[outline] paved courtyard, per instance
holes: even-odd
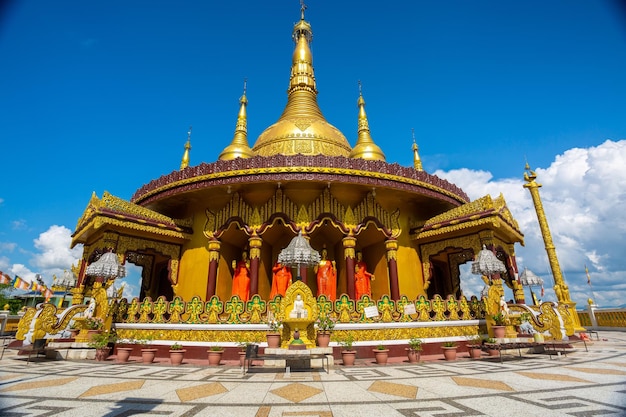
[[[566,356],[530,355],[506,355],[502,364],[496,359],[444,361],[438,356],[428,357],[421,363],[411,366],[400,358],[385,366],[374,365],[370,359],[360,361],[353,367],[334,366],[328,375],[322,370],[286,373],[284,369],[255,368],[245,376],[234,362],[215,367],[189,362],[179,367],[169,366],[166,361],[146,366],[136,362],[120,364],[114,362],[33,360],[27,365],[25,357],[17,357],[14,351],[6,351],[0,365],[0,416],[129,416],[133,415],[255,417],[299,416],[303,417],[408,416],[543,416],[626,416],[626,332],[600,332],[600,341],[593,341],[586,353],[582,344]]]

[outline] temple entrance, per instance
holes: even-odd
[[[429,286],[427,290],[427,297],[432,300],[436,294],[445,299],[450,295],[457,299],[462,295],[460,278],[461,274],[459,266],[474,259],[474,251],[470,249],[448,247],[442,251],[430,257],[432,269],[432,273]]]
[[[125,255],[126,263],[130,263],[140,268],[141,276],[139,283],[140,288],[139,293],[139,298],[151,297],[154,300],[163,295],[168,300],[173,298],[172,284],[169,278],[169,257],[150,250],[145,251],[141,251],[127,251]]]

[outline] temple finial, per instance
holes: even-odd
[[[240,105],[235,132],[231,144],[224,149],[219,156],[218,160],[232,160],[238,158],[249,158],[254,156],[255,154],[249,146],[247,139],[247,115],[246,108],[248,101],[246,96],[247,84],[247,79],[244,79],[243,95],[241,97],[239,101]]]
[[[380,148],[375,144],[371,136],[369,125],[365,109],[365,101],[362,94],[362,84],[360,80],[358,81],[359,91],[359,97],[356,105],[359,107],[358,124],[358,135],[357,142],[350,154],[350,158],[360,158],[368,160],[376,160],[385,161],[386,159],[384,154]]]
[[[301,8],[301,20],[304,20],[305,18],[305,11],[307,8],[306,4],[305,4],[304,0],[300,0]]]
[[[423,171],[422,163],[418,152],[418,145],[416,144],[415,133],[414,128],[412,128],[412,135],[413,143],[412,147],[414,160],[414,166],[415,170],[419,171]]]
[[[190,152],[191,147],[190,142],[191,134],[192,130],[192,126],[190,126],[188,132],[188,136],[187,141],[185,145],[185,150],[181,161],[180,170],[182,170],[187,167],[189,166]]]

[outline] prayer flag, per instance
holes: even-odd
[[[43,291],[46,303],[47,302],[48,302],[53,295],[54,295],[52,291],[49,289],[47,288]]]
[[[11,279],[10,276],[0,271],[0,284],[9,284],[11,283]]]
[[[591,285],[590,276],[587,266],[585,264],[585,271],[587,279],[587,284],[590,285]]]
[[[14,288],[25,290],[29,290],[30,288],[30,283],[29,283],[18,276],[16,274],[14,285],[13,283]]]

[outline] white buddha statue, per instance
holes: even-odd
[[[308,316],[308,312],[307,310],[300,294],[297,294],[293,304],[293,308],[290,313],[290,318],[307,318]]]

